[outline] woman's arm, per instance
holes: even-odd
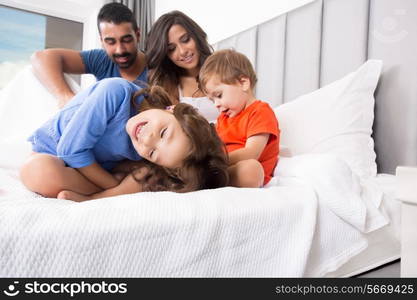
[[[240,161],[250,159],[258,159],[265,148],[269,138],[269,134],[264,133],[260,134],[254,135],[247,139],[246,143],[244,148],[238,149],[229,153],[229,159],[230,165],[233,165]]]

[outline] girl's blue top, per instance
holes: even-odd
[[[134,148],[125,129],[126,124],[129,118],[137,114],[137,108],[132,104],[131,99],[134,92],[138,91],[141,87],[122,78],[109,78],[97,82],[90,87],[80,92],[72,99],[54,116],[33,133],[28,139],[32,144],[32,148],[34,152],[52,154],[63,160],[69,167],[76,168],[84,167],[96,162],[109,171],[120,161],[126,159],[137,161],[141,158]],[[138,105],[144,97],[137,97],[136,101]]]

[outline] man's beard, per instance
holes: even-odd
[[[131,67],[134,63],[136,59],[137,55],[137,52],[133,53],[125,52],[121,54],[114,54],[112,57],[113,62],[115,63],[120,67],[118,68],[125,69]],[[116,59],[120,57],[127,57],[127,61],[122,63],[118,62]]]

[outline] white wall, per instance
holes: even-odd
[[[155,0],[155,17],[156,19],[161,15],[172,10],[180,10],[189,16],[200,25],[207,34],[209,42],[213,44],[232,35],[245,30],[257,24],[264,22],[290,10],[308,3],[313,2],[313,0],[213,0],[209,1],[183,0]]]
[[[162,14],[174,10],[181,10],[197,22],[207,32],[210,43],[215,43],[232,35],[247,29],[255,25],[266,21],[295,8],[315,0],[213,0],[209,1],[193,0],[155,0],[155,17],[157,18]],[[96,17],[105,0],[0,0],[0,4],[48,15],[80,22],[84,23],[83,32],[83,49],[87,49],[100,48],[101,46],[96,26]],[[82,86],[86,86],[95,81],[93,75],[82,75]]]

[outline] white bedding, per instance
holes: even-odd
[[[7,277],[80,276],[84,277],[163,276],[234,276],[269,276],[273,277],[296,276],[319,276],[336,268],[367,247],[367,242],[362,232],[355,227],[372,226],[377,229],[387,223],[382,215],[375,216],[376,210],[366,210],[360,197],[349,198],[344,195],[334,195],[333,208],[310,186],[295,177],[289,178],[284,186],[277,186],[261,189],[248,189],[226,188],[182,194],[167,192],[127,195],[81,203],[42,198],[24,189],[11,171],[1,170],[0,179],[2,193],[0,197],[0,276]],[[361,222],[353,218],[351,222],[346,221],[354,215],[363,215],[369,216]],[[355,210],[349,208],[353,203]]]
[[[396,176],[387,174],[379,174],[372,179],[373,183],[378,185],[383,191],[384,195],[380,207],[380,211],[390,220],[389,224],[367,234],[368,247],[358,255],[354,257],[334,272],[327,273],[325,277],[350,277],[373,269],[400,258],[401,250],[400,236],[401,234],[401,201],[398,200],[396,194],[397,185]]]
[[[252,277],[280,277],[321,276],[336,269],[367,247],[366,232],[371,232],[386,225],[389,221],[378,209],[383,195],[378,186],[369,181],[360,181],[345,162],[333,156],[320,154],[281,158],[275,176],[267,188],[259,189],[248,189],[226,188],[182,194],[167,192],[133,194],[79,203],[63,200],[42,198],[26,190],[18,180],[16,168],[28,149],[20,140],[11,138],[6,131],[0,138],[0,145],[9,145],[7,154],[3,149],[0,164],[0,277]],[[0,101],[0,114],[12,116],[12,101],[29,101],[23,99],[9,99],[13,92],[3,90]],[[31,105],[31,114],[46,115],[37,105]],[[39,89],[40,94],[28,100],[42,102],[46,92]],[[34,80],[29,73],[25,73],[25,81]],[[0,128],[6,125],[4,119],[0,119]]]

